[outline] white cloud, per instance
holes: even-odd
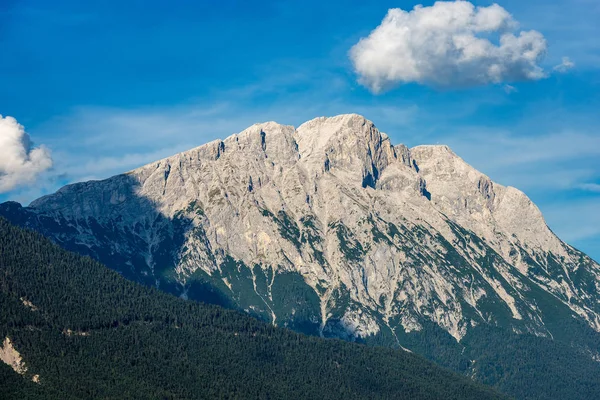
[[[518,89],[515,87],[511,85],[507,84],[505,84],[503,88],[504,88],[505,93],[510,94],[518,92]]]
[[[21,125],[13,118],[8,116],[4,118],[0,114],[0,193],[6,192],[13,189],[18,186],[22,186],[33,183],[39,174],[49,169],[52,165],[52,160],[49,149],[44,146],[33,148],[29,136]]]
[[[563,57],[562,60],[561,64],[557,65],[553,68],[556,71],[560,73],[565,73],[567,72],[571,69],[575,67],[575,63],[571,61],[569,57]]]
[[[580,189],[592,192],[596,192],[600,193],[600,184],[592,183],[586,183],[579,185],[579,187]]]
[[[360,40],[350,51],[350,56],[361,83],[376,93],[388,89],[394,85],[413,82],[437,87],[472,86],[509,81],[537,80],[546,77],[545,72],[538,64],[546,54],[546,40],[542,34],[534,30],[517,32],[518,24],[506,10],[497,4],[486,7],[476,7],[468,1],[440,2],[429,7],[415,6],[413,10],[408,12],[398,8],[390,9],[380,25],[367,37]]]

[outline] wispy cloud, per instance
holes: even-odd
[[[507,84],[506,83],[503,87],[504,90],[506,94],[518,93],[518,89],[515,87],[511,85]]]
[[[36,131],[44,136],[48,145],[54,149],[55,164],[52,173],[44,175],[45,180],[53,183],[54,189],[61,184],[91,179],[103,179],[135,168],[151,162],[203,144],[218,138],[223,138],[240,131],[257,122],[271,120],[276,116],[284,123],[295,123],[299,118],[312,116],[314,111],[308,106],[300,112],[294,112],[294,106],[275,109],[265,107],[261,110],[250,109],[226,103],[217,103],[212,105],[189,104],[172,107],[128,109],[85,107],[79,108],[69,115],[53,118],[37,128]],[[29,191],[14,192],[14,197],[23,199]]]
[[[567,206],[563,203],[558,203],[547,205],[544,209],[544,215],[550,226],[562,239],[570,243],[576,243],[592,237],[600,237],[600,201],[596,198],[592,199],[584,199],[573,201]]]
[[[592,192],[596,192],[600,193],[600,184],[594,183],[584,183],[578,186],[583,190]]]
[[[573,189],[579,187],[599,173],[597,161],[600,157],[600,136],[592,132],[584,132],[565,130],[552,133],[533,135],[518,135],[504,130],[481,127],[463,127],[460,135],[447,136],[444,141],[449,143],[456,152],[478,168],[502,183],[514,186],[524,190],[542,189],[555,190]]]
[[[197,146],[220,137],[227,136],[244,128],[254,122],[250,116],[232,113],[231,108],[225,104],[216,104],[211,106],[195,105],[186,105],[174,107],[134,109],[120,109],[88,107],[79,108],[71,115],[54,118],[37,129],[49,138],[47,143],[55,149],[56,164],[55,168],[56,174],[63,174],[68,181],[78,181],[88,179],[99,179],[127,171],[153,161]]]
[[[571,61],[569,57],[563,57],[561,63],[557,65],[552,69],[560,73],[565,73],[575,67],[575,63]]]

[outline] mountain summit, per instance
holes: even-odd
[[[0,214],[17,223],[40,231],[68,249],[92,256],[131,279],[151,285],[186,298],[206,301],[241,309],[264,320],[310,334],[381,343],[415,349],[430,332],[451,338],[457,348],[469,332],[484,326],[501,328],[509,332],[551,338],[569,336],[563,325],[574,321],[585,338],[600,330],[600,264],[563,242],[547,227],[540,211],[522,191],[497,184],[462,160],[446,146],[395,146],[372,122],[357,114],[310,120],[297,128],[271,122],[254,125],[223,140],[218,140],[108,179],[69,185],[22,208],[14,202],[0,205]],[[598,357],[598,349],[579,343],[593,357]]]

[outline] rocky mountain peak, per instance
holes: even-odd
[[[396,163],[398,158],[394,147],[386,134],[380,132],[373,123],[362,116],[355,114],[346,114],[330,118],[324,117],[316,118],[301,125],[297,130],[295,136],[303,165],[315,176],[331,171],[331,173],[352,181],[358,181],[364,187],[376,188],[377,182],[385,169],[391,164]],[[402,159],[405,155],[405,150],[401,146],[400,151],[401,161],[407,161]]]
[[[471,166],[445,146],[397,146],[370,121],[357,114],[311,119],[297,128],[270,122],[254,125],[241,132],[102,181],[77,183],[33,202],[29,208],[0,207],[0,213],[20,223],[40,230],[62,244],[98,259],[127,276],[192,299],[227,299],[235,306],[274,322],[318,334],[349,338],[363,338],[384,333],[400,344],[399,333],[417,332],[432,323],[459,341],[478,324],[502,325],[519,332],[550,335],[537,296],[565,310],[600,331],[600,266],[556,237],[547,226],[538,208],[519,190],[498,184]],[[298,298],[282,300],[283,292],[298,293]]]

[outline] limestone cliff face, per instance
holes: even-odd
[[[557,238],[546,225],[538,208],[519,190],[494,183],[488,177],[472,168],[446,146],[419,146],[411,149],[394,144],[367,119],[355,114],[313,119],[296,128],[271,122],[255,125],[222,141],[216,141],[109,179],[68,185],[54,194],[37,199],[27,209],[10,202],[0,206],[0,214],[19,224],[36,228],[67,248],[91,255],[128,277],[189,298],[210,301],[239,308],[277,324],[310,333],[354,339],[383,336],[401,345],[403,336],[433,324],[460,341],[470,329],[483,323],[507,327],[516,332],[552,336],[547,322],[555,308],[564,309],[594,329],[600,331],[600,265]]]

